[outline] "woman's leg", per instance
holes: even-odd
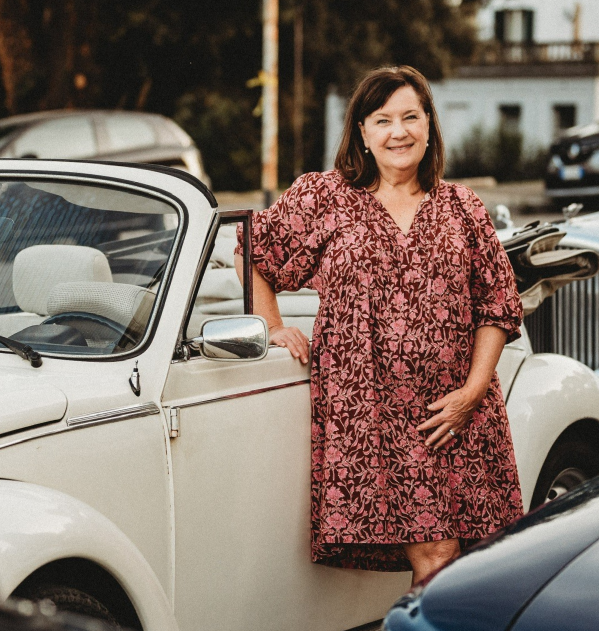
[[[405,553],[413,568],[412,586],[419,582],[432,572],[439,569],[448,562],[458,556],[460,552],[460,547],[457,539],[449,539],[440,541],[416,543],[408,543],[404,544]]]

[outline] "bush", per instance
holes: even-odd
[[[228,190],[240,191],[259,189],[261,172],[261,151],[260,144],[261,134],[260,119],[252,115],[252,109],[255,104],[245,94],[225,95],[218,93],[199,89],[184,95],[178,99],[174,118],[192,137],[201,151],[207,174],[211,177],[213,190],[219,191]]]
[[[507,130],[501,127],[490,132],[484,130],[479,126],[475,126],[463,140],[460,146],[451,152],[448,169],[448,175],[453,178],[491,176],[500,182],[508,181],[537,179],[543,176],[548,156],[547,151],[536,147],[523,149],[523,138],[521,133]]]

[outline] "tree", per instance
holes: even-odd
[[[95,63],[92,53],[96,44],[96,27],[98,20],[97,3],[77,0],[64,0],[60,2],[41,0],[31,3],[24,0],[0,0],[0,59],[6,111],[10,114],[61,107],[85,106],[94,102],[98,95],[93,89],[94,81],[100,69]]]

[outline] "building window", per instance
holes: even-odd
[[[502,43],[532,43],[533,39],[534,11],[530,10],[503,10],[495,12],[495,38]]]
[[[505,132],[512,133],[518,133],[519,131],[521,114],[521,105],[499,105],[499,111],[500,117],[499,119],[500,129]]]
[[[567,129],[576,125],[576,105],[554,105],[553,108],[554,130],[554,135],[559,135],[562,131]]]

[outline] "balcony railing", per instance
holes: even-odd
[[[473,58],[473,65],[525,64],[566,63],[599,63],[599,42],[565,42],[543,43],[503,43],[492,41],[494,42],[481,42]]]

